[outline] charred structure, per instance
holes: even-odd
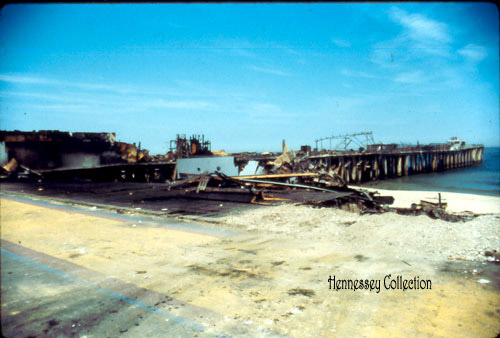
[[[18,163],[34,169],[79,168],[88,168],[117,163],[134,163],[149,160],[148,150],[142,150],[134,144],[117,142],[115,133],[66,132],[47,130],[42,130],[37,132],[9,131],[0,131],[0,142],[8,156],[7,161],[15,158]]]
[[[211,145],[210,141],[206,140],[204,135],[192,135],[188,141],[186,135],[181,135],[177,134],[176,139],[170,141],[170,153],[175,154],[175,158],[187,158],[192,156],[205,155],[212,155],[211,150]]]
[[[129,143],[117,142],[115,133],[74,133],[55,131],[25,132],[17,131],[0,131],[0,152],[4,177],[35,177],[37,181],[112,182],[127,182],[160,183],[160,186],[150,186],[166,200],[189,199],[269,204],[275,201],[285,201],[343,208],[361,213],[385,212],[393,201],[391,196],[377,196],[364,190],[349,188],[348,184],[426,172],[434,172],[480,164],[482,160],[484,147],[480,145],[469,146],[456,138],[445,144],[407,146],[401,147],[396,144],[374,144],[371,133],[360,133],[353,136],[366,136],[369,143],[354,142],[360,146],[359,150],[319,150],[306,145],[298,151],[289,150],[283,139],[282,153],[248,153],[228,154],[223,151],[211,152],[211,143],[202,135],[194,135],[188,139],[185,135],[177,135],[176,139],[170,142],[171,149],[168,154],[151,157],[148,151]],[[427,205],[397,212],[414,214],[425,213],[433,217],[459,219],[446,213],[440,202],[438,206]],[[349,145],[347,134],[329,139],[341,139],[345,148]],[[147,194],[142,201],[148,201]]]

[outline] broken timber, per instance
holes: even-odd
[[[481,164],[483,160],[484,146],[467,146],[459,150],[439,149],[419,149],[415,147],[390,151],[376,152],[333,153],[309,156],[308,160],[313,162],[314,165],[323,164],[327,171],[332,170],[337,174],[347,183],[358,183],[366,181],[393,178],[409,175],[433,172],[439,172],[457,168],[472,166]]]
[[[262,179],[283,178],[304,177],[316,177],[320,175],[319,173],[291,173],[287,174],[274,174],[260,175],[232,176],[233,178],[244,179],[257,179],[262,178]]]

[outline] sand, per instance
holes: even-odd
[[[207,226],[232,231],[236,235],[218,238],[165,229],[146,223],[118,222],[91,216],[27,206],[21,203],[1,200],[2,238],[159,293],[167,295],[218,314],[220,319],[196,318],[203,325],[235,337],[287,335],[293,337],[368,336],[455,336],[488,337],[497,335],[500,318],[500,294],[494,281],[484,285],[478,281],[493,278],[486,273],[485,250],[500,250],[500,214],[483,215],[467,222],[452,223],[422,216],[405,216],[392,213],[373,215],[360,215],[337,209],[285,204],[239,211],[214,219]],[[329,289],[328,280],[330,276],[347,279],[383,279],[389,275],[432,280],[432,290],[383,290],[379,293],[347,290],[337,291]],[[465,206],[472,212],[494,211],[492,207],[499,199],[458,194],[445,194],[448,203]],[[419,194],[432,197],[436,193],[394,192],[397,205],[408,204]],[[162,310],[178,314],[167,305]],[[477,202],[475,207],[468,199]]]
[[[441,192],[442,202],[448,203],[447,210],[453,212],[471,212],[481,214],[487,214],[500,213],[500,197],[470,194],[446,192]],[[400,207],[409,208],[413,202],[419,204],[421,200],[426,200],[436,202],[438,201],[438,191],[417,191],[395,190],[388,190],[355,186],[351,186],[351,188],[358,189],[362,189],[370,191],[377,191],[384,196],[392,196],[395,198],[394,207]]]

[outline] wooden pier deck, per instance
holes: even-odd
[[[415,174],[433,172],[439,172],[459,168],[480,165],[483,160],[484,146],[480,145],[472,145],[455,150],[448,150],[440,148],[434,149],[424,149],[412,148],[378,152],[368,152],[334,153],[311,156],[310,159],[317,163],[321,161],[330,169],[343,178],[346,183],[356,183],[375,180],[405,176]]]

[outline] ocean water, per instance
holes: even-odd
[[[440,191],[500,196],[500,148],[496,147],[491,147],[484,150],[483,163],[479,166],[455,169],[438,173],[431,173],[414,175],[363,184],[365,186],[375,188],[397,190],[417,190]]]

